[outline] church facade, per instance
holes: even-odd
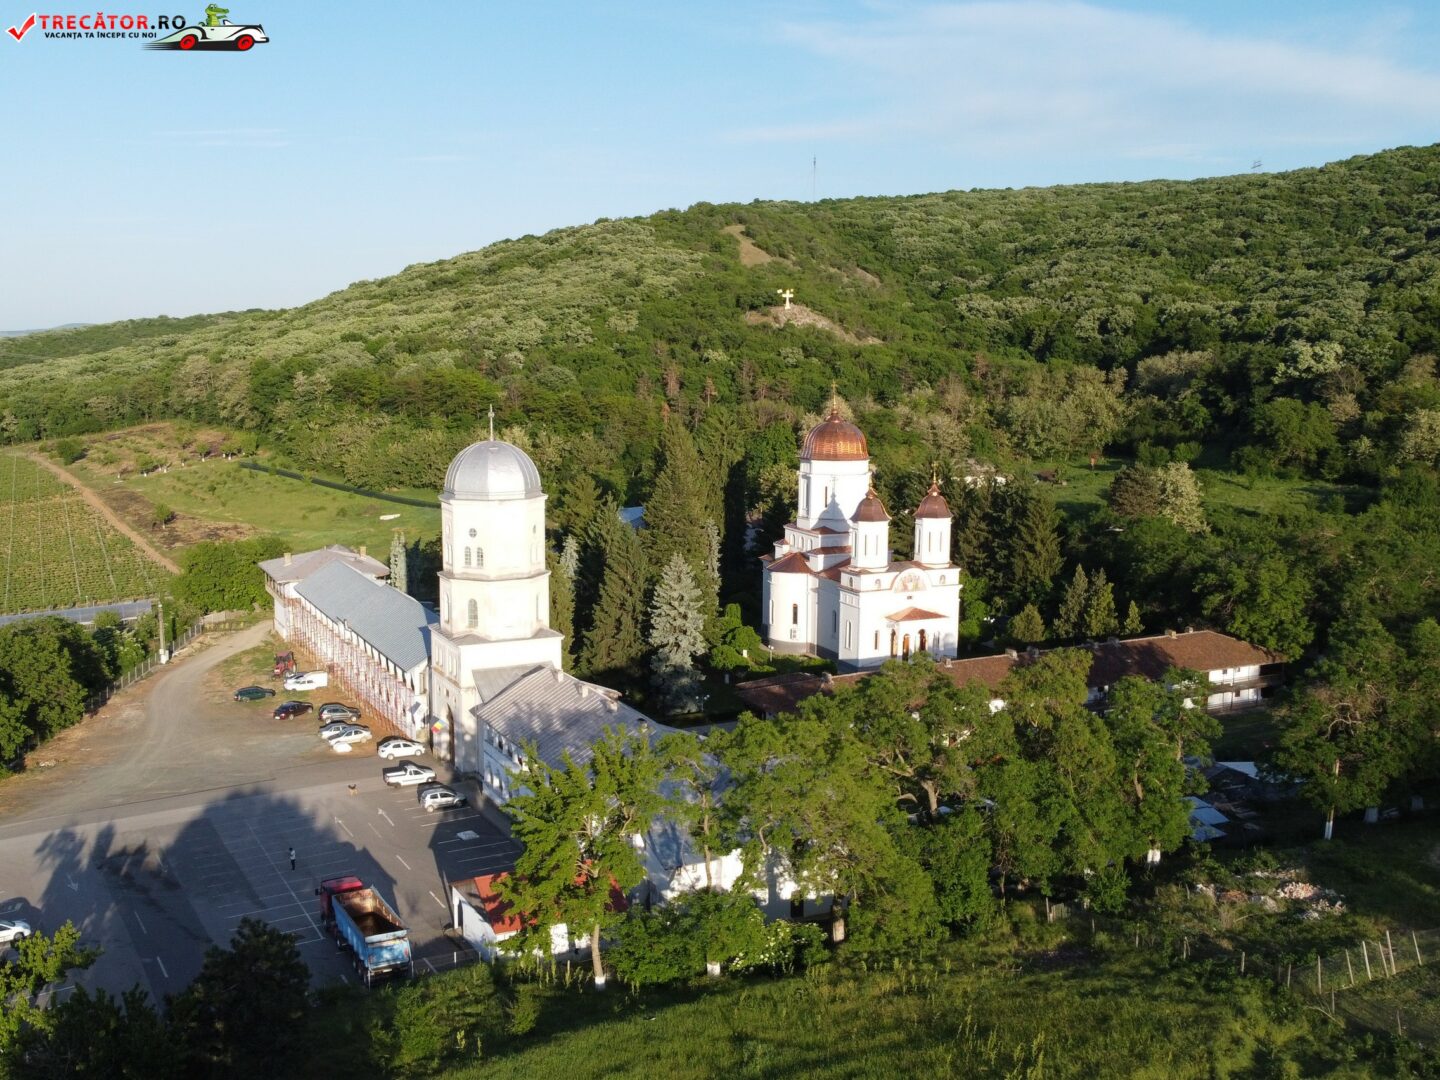
[[[775,652],[813,654],[833,659],[841,672],[861,671],[922,652],[939,659],[957,656],[961,571],[950,561],[952,518],[947,504],[935,483],[915,511],[912,560],[893,561],[890,546],[890,515],[873,489],[867,442],[863,432],[832,409],[830,415],[807,434],[800,455],[796,520],[787,524],[772,553],[763,556],[762,636]]]

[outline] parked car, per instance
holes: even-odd
[[[255,685],[238,688],[232,696],[234,701],[255,701],[274,696],[276,692],[273,688]]]
[[[390,736],[381,740],[376,751],[381,758],[395,759],[422,755],[425,751],[425,747],[419,742],[398,736]]]
[[[338,722],[323,726],[320,730],[321,737],[332,743],[338,742],[353,743],[369,741],[372,737],[371,731],[367,726]]]
[[[320,706],[318,717],[323,722],[328,722],[336,720],[348,721],[353,720],[359,720],[362,714],[359,708],[331,701]]]
[[[303,715],[312,711],[313,707],[309,702],[291,700],[282,703],[274,709],[272,715],[274,719],[281,720]]]
[[[285,677],[283,685],[286,690],[293,691],[305,691],[322,688],[328,686],[328,673],[324,671],[311,671],[309,672],[296,672]]]
[[[417,764],[412,761],[382,769],[382,777],[387,785],[395,787],[416,785],[436,780],[436,774],[433,768]]]
[[[32,929],[28,923],[22,920],[0,919],[0,944],[10,944],[17,943],[31,935]]]
[[[419,794],[419,802],[428,814],[440,810],[463,807],[469,803],[467,797],[451,788],[443,785],[439,785],[422,790]]]

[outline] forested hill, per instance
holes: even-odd
[[[706,205],[513,240],[349,288],[297,309],[127,322],[0,341],[0,438],[22,442],[173,416],[252,429],[299,464],[369,484],[435,484],[488,405],[541,443],[542,467],[580,460],[620,499],[644,497],[664,412],[723,425],[740,448],[822,407],[833,378],[868,429],[883,482],[894,492],[941,461],[1081,458],[1095,451],[1284,470],[1367,482],[1402,460],[1440,456],[1440,395],[1433,364],[1440,324],[1440,147],[1406,148],[1285,174],[791,203]],[[775,290],[789,287],[803,307],[784,325]]]

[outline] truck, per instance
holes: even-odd
[[[336,940],[337,948],[348,949],[352,954],[356,968],[367,987],[385,978],[413,976],[412,951],[407,929],[397,913],[385,901],[376,889],[366,886],[358,876],[347,875],[323,880],[315,891],[320,898],[321,921]]]

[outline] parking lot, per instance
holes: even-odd
[[[317,739],[313,717],[281,722],[268,720],[269,709],[216,700],[215,679],[206,675],[224,656],[169,672],[151,688],[145,717],[132,717],[119,742],[142,747],[141,754],[120,752],[88,770],[78,761],[66,778],[47,775],[6,794],[23,811],[0,822],[0,909],[49,932],[68,918],[81,928],[84,941],[104,949],[100,961],[74,981],[119,992],[137,983],[159,998],[182,989],[199,969],[207,947],[228,942],[242,918],[257,918],[294,934],[317,983],[354,978],[348,959],[320,929],[315,887],[322,878],[352,873],[380,891],[410,927],[417,967],[450,965],[460,946],[448,935],[447,882],[511,867],[516,853],[496,808],[471,806],[429,813],[420,808],[416,788],[386,788],[372,743],[338,756]],[[186,715],[174,715],[174,695],[187,696]],[[480,798],[475,784],[453,784],[473,800]],[[90,741],[103,744],[107,734],[97,728]]]

